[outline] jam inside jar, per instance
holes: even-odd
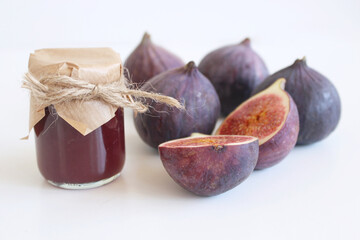
[[[85,136],[80,133],[59,116],[53,106],[45,107],[45,117],[40,120],[34,127],[37,159],[39,169],[41,173],[48,182],[58,187],[70,189],[83,189],[97,187],[112,181],[119,175],[124,165],[125,159],[124,120],[123,109],[119,108],[116,112],[114,117],[106,123]]]

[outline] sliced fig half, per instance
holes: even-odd
[[[281,161],[292,150],[296,143],[299,131],[299,117],[296,105],[290,95],[284,90],[286,79],[280,78],[269,87],[246,101],[234,110],[222,123],[216,133],[219,135],[249,135],[259,138],[259,158],[255,169],[261,169],[270,167]]]
[[[211,196],[220,194],[233,188],[246,179],[254,170],[258,157],[259,150],[258,139],[251,136],[203,136],[201,137],[191,137],[169,141],[159,145],[159,151],[162,162],[167,172],[174,181],[187,190],[201,196]]]

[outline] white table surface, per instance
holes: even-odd
[[[360,61],[360,2],[356,0],[340,1],[240,1],[180,1],[180,2],[154,1],[56,1],[0,1],[0,81],[1,85],[0,102],[1,106],[0,131],[0,239],[215,239],[360,239],[360,156],[359,125],[360,81],[359,77]],[[241,185],[221,195],[205,198],[194,196],[175,184],[165,171],[156,151],[145,145],[135,131],[130,110],[126,110],[126,164],[121,176],[115,181],[98,189],[75,191],[58,189],[46,183],[37,169],[33,136],[27,141],[18,140],[27,133],[28,113],[28,94],[24,89],[20,89],[22,74],[26,72],[29,53],[39,48],[54,47],[84,47],[109,46],[120,52],[123,60],[138,43],[144,30],[150,31],[155,42],[171,50],[187,61],[194,60],[198,62],[209,51],[226,44],[238,42],[247,36],[251,37],[253,47],[263,58],[272,72],[289,65],[296,59],[306,55],[309,65],[324,74],[336,85],[342,99],[342,117],[338,128],[326,139],[310,146],[296,147],[284,161],[269,169],[255,172]]]

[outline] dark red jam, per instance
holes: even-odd
[[[124,165],[125,157],[124,126],[124,120],[123,109],[118,109],[114,117],[106,123],[92,132],[84,136],[56,114],[54,107],[50,106],[45,109],[45,117],[38,122],[34,127],[36,138],[35,136],[38,166],[42,175],[46,179],[56,183],[63,183],[78,184],[95,182],[113,177],[121,171]]]

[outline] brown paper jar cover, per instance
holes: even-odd
[[[116,81],[120,81],[123,75],[123,68],[119,54],[114,51],[110,48],[68,48],[66,49],[45,49],[37,50],[30,55],[28,68],[30,73],[36,78],[39,79],[49,76],[58,76],[63,75],[68,76],[74,79],[85,81],[94,84],[104,84]],[[99,127],[114,117],[117,108],[98,100],[92,100],[88,101],[70,101],[60,104],[55,104],[54,106],[59,116],[82,134],[86,135]],[[31,130],[45,115],[44,107],[38,107],[41,106],[34,97],[31,97],[30,106],[29,129]]]

